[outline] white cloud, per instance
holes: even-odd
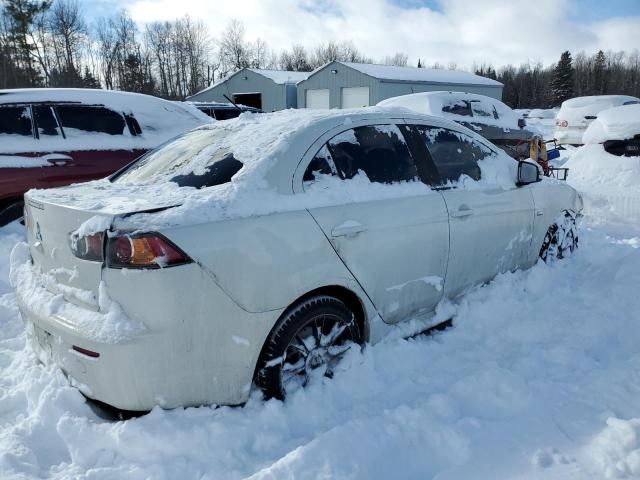
[[[377,60],[400,50],[409,54],[411,64],[421,58],[429,64],[455,62],[460,67],[469,67],[475,62],[487,62],[499,66],[508,63],[519,64],[528,60],[549,64],[556,61],[563,50],[594,52],[598,49],[629,49],[637,45],[640,17],[614,18],[590,24],[581,24],[567,19],[574,18],[576,3],[566,0],[538,0],[534,3],[527,0],[442,0],[442,12],[437,12],[424,7],[401,7],[388,0],[215,0],[129,0],[126,5],[134,19],[140,22],[172,19],[188,14],[207,23],[214,38],[221,33],[231,18],[238,18],[245,23],[248,41],[262,37],[275,51],[289,47],[295,42],[310,48],[329,40],[352,40],[363,53]]]

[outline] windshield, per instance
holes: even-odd
[[[149,152],[124,170],[111,178],[113,183],[155,184],[167,182],[173,182],[181,186],[200,188],[218,185],[229,182],[233,176],[242,168],[243,164],[235,158],[228,149],[219,147],[220,139],[226,132],[219,130],[202,129],[189,132]]]

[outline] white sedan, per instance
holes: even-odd
[[[516,162],[478,135],[450,121],[394,109],[375,108],[355,111],[287,111],[261,115],[243,114],[240,118],[197,129],[154,151],[108,179],[52,190],[30,191],[26,196],[27,243],[16,247],[12,255],[12,280],[34,349],[44,362],[55,362],[85,395],[128,411],[205,404],[243,404],[255,383],[267,396],[280,398],[318,376],[330,376],[344,352],[358,343],[376,342],[405,319],[431,319],[437,305],[502,272],[532,266],[539,258],[564,257],[577,246],[575,222],[582,207],[579,195],[565,183],[541,177],[535,163]]]

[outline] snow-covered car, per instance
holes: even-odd
[[[600,112],[595,120],[589,125],[584,134],[582,139],[584,144],[594,144],[599,143],[603,144],[604,150],[613,155],[622,156],[640,156],[640,104],[631,104],[608,109]]]
[[[13,90],[0,90],[0,226],[22,216],[23,194],[31,188],[47,188],[106,177],[149,150],[184,132],[213,121],[190,104],[167,101],[147,95],[103,90],[79,89],[17,89]]]
[[[526,122],[522,115],[516,112],[499,100],[482,95],[469,93],[442,91],[433,91],[404,95],[387,99],[379,102],[377,106],[402,107],[424,114],[444,117],[473,130],[502,149],[513,158],[520,159],[528,158],[528,143],[537,132],[533,129],[527,128]]]
[[[281,398],[313,378],[331,375],[341,356],[355,344],[378,341],[407,318],[428,326],[445,320],[433,316],[436,306],[505,271],[532,266],[540,257],[568,255],[577,245],[575,222],[582,200],[568,184],[542,177],[536,164],[516,161],[470,130],[446,119],[375,107],[360,111],[294,110],[247,116],[199,128],[148,154],[108,179],[49,190],[32,190],[26,194],[27,243],[13,250],[11,278],[33,347],[43,360],[57,363],[85,395],[125,410],[207,404],[243,404],[248,398],[253,381],[269,397]]]
[[[262,110],[252,107],[228,103],[212,102],[186,102],[188,103],[196,107],[196,108],[210,117],[219,120],[226,120],[238,117],[242,112],[262,113]]]
[[[556,125],[554,136],[559,144],[581,145],[583,135],[591,122],[596,119],[599,113],[604,110],[618,106],[634,104],[640,103],[640,99],[632,96],[620,95],[601,95],[597,96],[587,96],[570,99],[563,102],[559,111],[556,117],[555,125]]]

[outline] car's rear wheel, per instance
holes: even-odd
[[[16,220],[21,220],[22,222],[24,207],[24,201],[15,201],[4,206],[0,207],[0,227],[4,226]]]
[[[578,247],[579,241],[576,218],[568,212],[565,212],[559,220],[549,227],[544,239],[539,255],[541,259],[547,263],[570,256]]]
[[[331,296],[319,295],[307,299],[288,311],[278,322],[267,339],[260,356],[256,378],[256,382],[263,392],[266,398],[284,399],[287,395],[307,385],[312,378],[323,377],[332,377],[335,366],[351,347],[362,343],[362,336],[354,313],[340,300]]]

